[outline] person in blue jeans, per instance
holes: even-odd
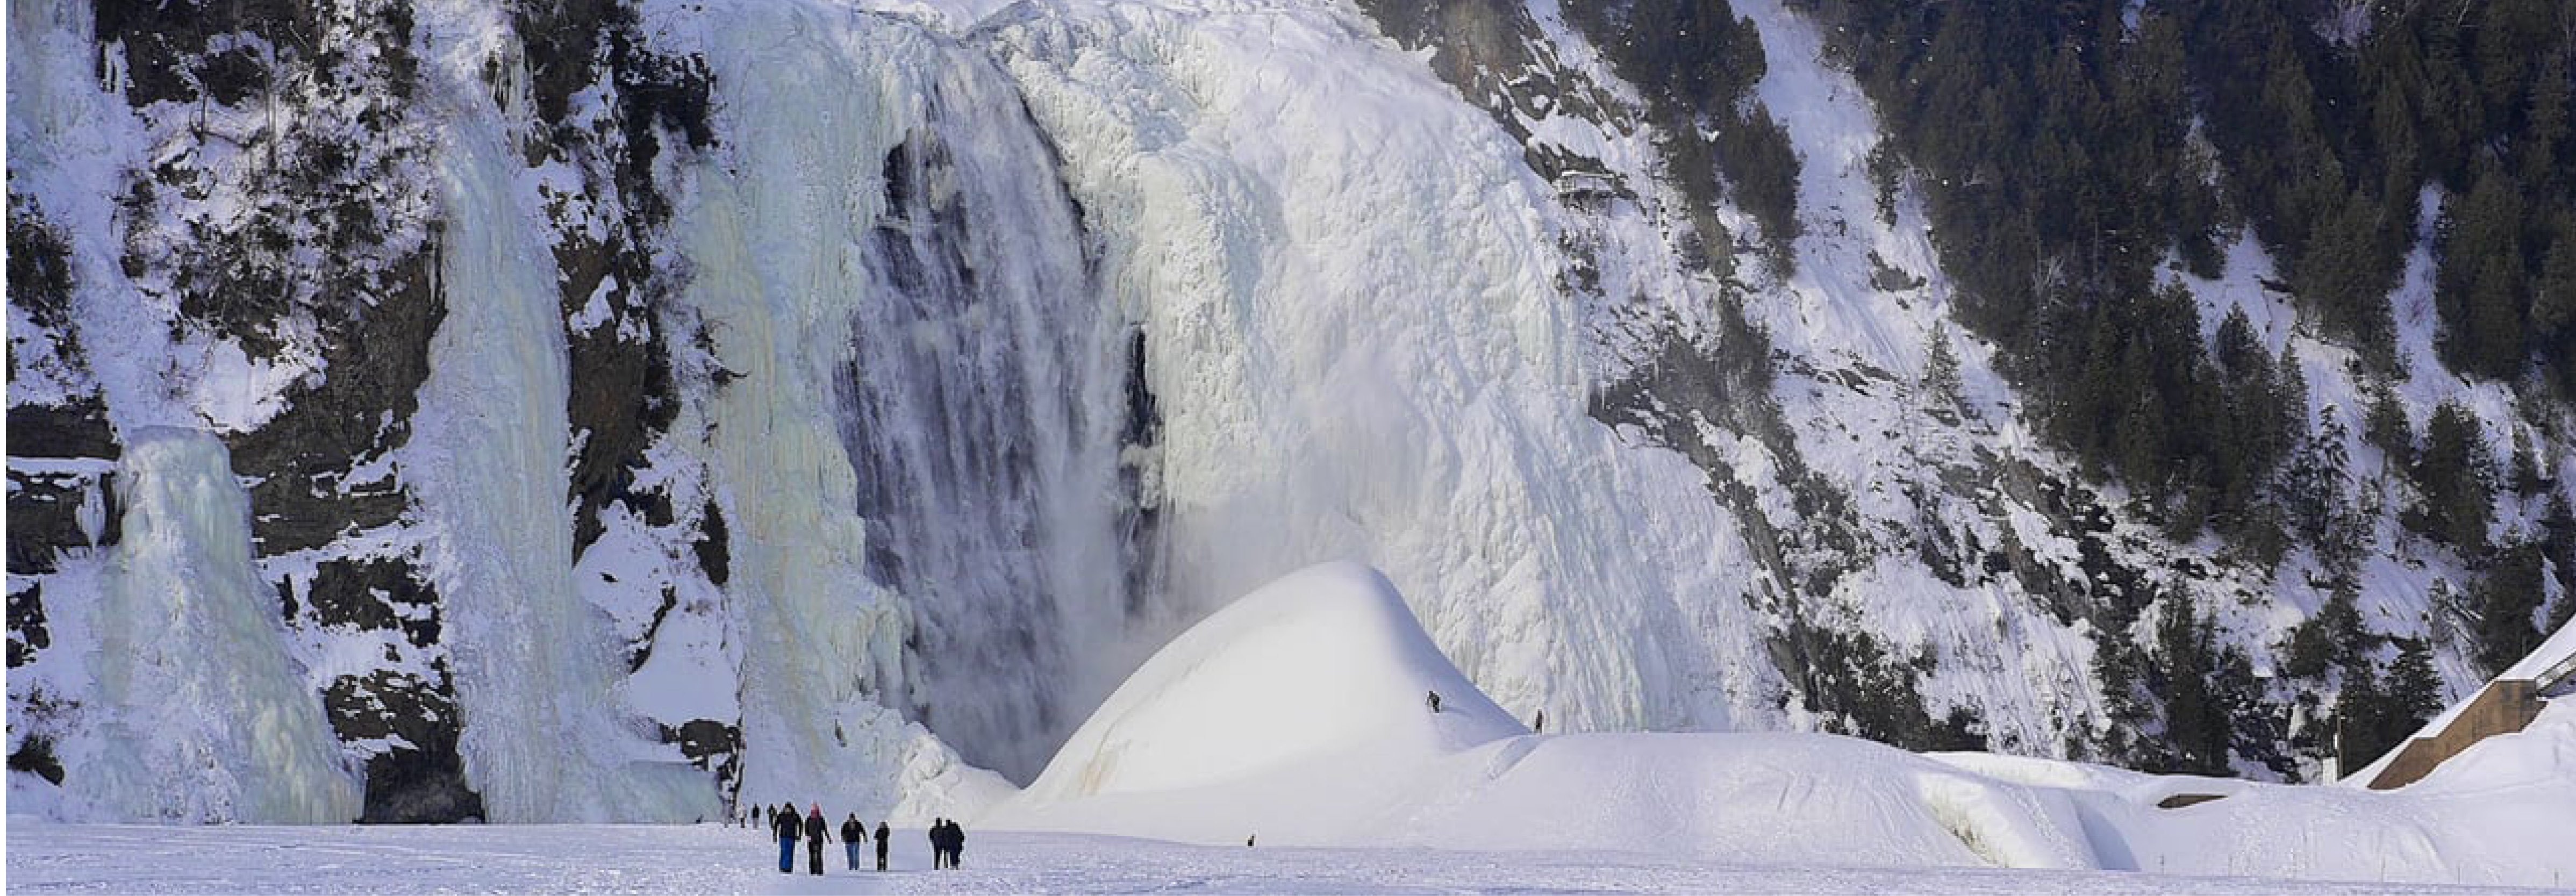
[[[841,838],[844,844],[849,871],[860,870],[860,861],[862,846],[868,842],[868,829],[852,812],[841,826]]]
[[[795,846],[802,836],[802,825],[790,806],[784,804],[770,815],[772,833],[779,841],[779,869],[781,873],[792,873]]]

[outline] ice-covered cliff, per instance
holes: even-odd
[[[248,5],[23,3],[10,6],[10,746],[13,787],[59,787],[66,815],[215,820],[688,820],[744,802],[813,798],[925,817],[1034,774],[1122,678],[1180,629],[1279,573],[1337,559],[1381,568],[1460,670],[1510,714],[1565,731],[1834,729],[1904,743],[2105,757],[2166,727],[2150,681],[2104,684],[2103,664],[2166,664],[2153,620],[2195,611],[2245,657],[2239,768],[2291,773],[2302,694],[2275,681],[2275,642],[2326,604],[2307,557],[2264,568],[2197,534],[2178,536],[2042,437],[1986,345],[1961,331],[1920,195],[1874,178],[1879,120],[1807,19],[1770,1],[1736,0],[1770,66],[1736,107],[1767,109],[1795,163],[1785,221],[1743,189],[1712,191],[1653,107],[1668,86],[1623,80],[1588,5],[1251,1],[947,3],[279,0]],[[159,788],[188,761],[98,758],[174,705],[120,683],[103,659],[141,601],[221,609],[203,657],[241,668],[210,714],[183,717],[225,788]],[[2379,540],[2359,597],[2381,631],[2438,636],[2455,620],[2433,595],[2471,575],[2356,491]],[[2308,363],[2319,409],[2359,421],[2364,397],[2325,341],[2259,286],[2267,264],[2249,241],[2223,280],[2178,279],[2212,310],[2244,304]],[[168,492],[145,446],[185,445],[189,476],[228,466],[249,508],[243,526],[138,529]],[[2495,431],[2564,415],[2433,366],[2406,386],[2413,410],[2461,395]],[[225,744],[215,718],[301,718],[266,752]],[[2465,645],[2436,639],[2441,681],[2472,683]],[[195,577],[187,563],[248,556],[249,569]],[[2536,427],[2537,452],[2564,468],[2564,442]],[[2527,524],[2537,503],[2497,502]]]

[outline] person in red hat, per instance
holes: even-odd
[[[819,803],[815,803],[802,823],[808,848],[810,874],[823,875],[823,846],[831,840],[829,825],[820,811]]]

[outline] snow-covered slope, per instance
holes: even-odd
[[[1380,575],[1340,563],[1299,572],[1254,592],[1180,636],[1121,687],[1030,788],[979,820],[979,826],[1126,834],[1217,845],[1256,835],[1263,843],[1306,846],[1422,845],[1458,849],[1626,849],[1767,864],[2101,868],[2240,876],[2543,885],[2576,871],[2576,859],[2552,844],[2576,816],[2576,713],[2555,705],[2529,730],[2476,748],[2420,786],[2398,794],[2154,776],[2080,764],[1973,753],[1922,756],[1842,736],[1779,734],[1531,734],[1500,713],[1449,668]],[[2170,810],[2158,804],[2181,793],[2220,799]],[[1416,692],[1441,690],[1443,711],[1433,714]]]

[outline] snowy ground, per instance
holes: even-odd
[[[1706,893],[1731,892],[2020,894],[2025,893],[2325,894],[2498,892],[2495,888],[2190,877],[2146,873],[1756,866],[1609,851],[1496,852],[1204,847],[1108,836],[1003,832],[971,833],[963,871],[931,873],[920,830],[899,831],[891,873],[839,871],[839,846],[831,846],[827,876],[787,875],[774,872],[775,846],[757,831],[713,826],[184,827],[67,825],[13,821],[7,832],[7,890],[11,893],[783,893]]]

